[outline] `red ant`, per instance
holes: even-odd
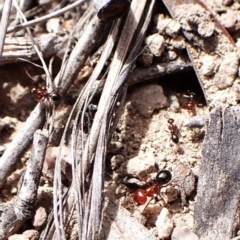
[[[144,189],[142,188],[137,189],[134,193],[133,198],[135,202],[139,205],[142,205],[146,203],[147,201],[147,197],[153,197],[154,194],[159,194],[159,190],[166,184],[170,182],[172,178],[172,174],[167,170],[162,170],[158,172],[158,173],[155,180],[152,183],[151,181],[151,185]],[[146,205],[145,209],[147,207]]]
[[[187,95],[185,95],[183,96],[189,99],[187,103],[183,106],[184,108],[190,111],[195,115],[196,114],[196,110],[195,105],[196,107],[195,103],[194,98],[195,100],[195,93],[193,92],[191,92]]]
[[[168,124],[169,124],[168,128],[171,132],[171,139],[176,145],[179,141],[179,130],[176,125],[172,124],[174,123],[174,119],[170,118],[169,120],[168,118]]]
[[[56,93],[55,93],[57,89],[56,87],[53,91],[49,92],[47,91],[46,87],[33,87],[30,92],[33,95],[35,95],[37,100],[40,101],[44,101],[46,98],[49,102],[49,98],[50,98],[54,101],[59,101],[61,98],[60,94]]]

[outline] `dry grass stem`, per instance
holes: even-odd
[[[0,34],[0,56],[2,56],[3,49],[6,36],[6,34],[8,23],[9,18],[12,4],[12,0],[7,0],[4,2],[4,6],[2,12],[2,16],[0,26],[1,29]]]

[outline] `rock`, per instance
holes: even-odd
[[[177,36],[176,38],[172,39],[172,38],[168,40],[168,44],[172,46],[173,48],[178,49],[185,49],[186,47],[185,38],[182,36]]]
[[[134,91],[131,97],[131,101],[132,107],[136,109],[139,114],[144,117],[150,117],[152,114],[154,110],[160,109],[167,106],[168,102],[166,97],[163,92],[163,90],[161,86],[157,84],[150,84],[138,88]]]
[[[153,55],[147,47],[143,52],[138,58],[137,60],[143,67],[147,67],[152,65],[153,61]]]
[[[33,219],[33,223],[32,223],[34,227],[38,230],[42,229],[44,226],[47,220],[47,214],[45,208],[41,207],[39,207],[36,211],[35,215]]]
[[[30,239],[21,234],[15,234],[11,236],[7,239],[10,240],[28,240]]]
[[[180,108],[180,106],[177,96],[173,94],[172,93],[169,97],[170,104],[169,109],[174,112],[178,112]]]
[[[231,5],[233,2],[232,0],[222,0],[222,5],[227,6]]]
[[[198,236],[187,228],[188,227],[180,226],[179,227],[175,227],[172,234],[171,239],[172,240],[199,240]]]
[[[58,18],[52,18],[48,20],[46,24],[46,26],[47,32],[52,33],[57,33],[62,30],[60,23],[60,19]]]
[[[192,170],[187,166],[181,163],[180,163],[174,168],[173,172],[174,180],[175,181],[177,186],[178,186],[181,193],[182,204],[185,205],[186,203],[186,196],[190,196],[193,191],[194,191],[196,186],[195,185],[196,179],[194,174]]]
[[[164,49],[164,40],[163,36],[162,36],[157,33],[149,36],[148,36],[146,40],[145,41],[148,46],[149,49],[152,54],[157,57],[160,57]]]
[[[229,30],[229,31],[233,32],[237,30],[236,28],[237,28],[236,22],[237,24],[238,20],[238,12],[236,11],[229,10],[225,13],[221,14],[220,21],[222,26]]]
[[[154,17],[154,21],[157,26],[157,29],[160,34],[162,34],[170,36],[170,37],[175,38],[177,36],[181,29],[181,26],[178,21],[169,18],[165,18],[165,16],[161,14],[159,14]]]
[[[173,223],[169,210],[167,208],[163,208],[161,212],[158,216],[156,223],[156,227],[158,232],[158,239],[164,239],[169,237],[170,236],[173,229]]]
[[[155,169],[154,164],[155,166],[155,159],[153,155],[151,156],[150,154],[150,156],[142,158],[140,158],[137,156],[128,160],[126,168],[127,174],[132,175],[130,176],[135,176],[140,178],[145,176],[149,173],[153,171]]]
[[[120,155],[114,155],[111,159],[111,169],[114,170],[120,166],[125,160],[124,156]]]
[[[207,55],[203,58],[201,69],[201,71],[204,76],[212,76],[214,73],[215,72],[216,60],[213,56]]]
[[[27,237],[27,239],[32,240],[38,240],[40,236],[39,232],[37,230],[31,229],[33,230],[25,230],[27,231],[23,232],[23,236]]]
[[[223,59],[217,73],[216,74],[214,80],[214,82],[219,89],[224,89],[228,87],[231,87],[236,78],[238,72],[239,62],[239,58],[237,52],[233,52],[226,54]]]
[[[166,203],[170,203],[176,201],[178,198],[179,194],[179,190],[175,188],[171,185],[169,185],[167,186],[162,188],[161,190],[161,194],[163,197],[164,201],[166,201]]]

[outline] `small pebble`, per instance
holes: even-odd
[[[147,84],[149,85],[142,86],[134,90],[131,97],[131,103],[133,108],[136,109],[139,114],[144,117],[150,117],[153,113],[154,110],[158,110],[167,106],[168,102],[166,97],[161,86],[157,84]]]
[[[173,229],[173,221],[171,217],[171,215],[168,209],[164,207],[158,216],[156,223],[156,226],[158,234],[158,239],[164,239],[169,237],[170,236]]]
[[[198,115],[193,117],[192,117],[184,120],[183,122],[183,126],[188,127],[200,127],[200,128],[205,126],[209,120],[209,115]]]
[[[230,6],[233,2],[232,0],[222,0],[222,5],[226,6]]]
[[[164,49],[164,40],[163,36],[162,36],[157,33],[152,35],[151,35],[147,37],[146,41],[145,41],[148,46],[149,49],[152,54],[157,57],[160,57]]]
[[[155,22],[157,26],[157,29],[160,34],[167,35],[173,38],[175,38],[177,36],[181,29],[181,26],[178,21],[169,18],[165,18],[164,15],[160,14],[159,15],[155,17]]]
[[[149,49],[145,49],[143,53],[139,56],[137,60],[143,67],[147,67],[152,65],[153,61],[153,55],[150,51]]]
[[[225,13],[221,14],[220,19],[221,25],[230,31],[235,31],[236,29],[236,24],[238,20],[238,13],[234,11],[230,10],[229,10]]]
[[[25,236],[21,234],[15,234],[11,236],[7,239],[10,240],[28,240],[30,239]]]
[[[60,19],[58,18],[52,18],[48,20],[46,24],[46,26],[47,32],[52,33],[57,33],[61,30]]]
[[[114,155],[111,159],[111,169],[114,170],[120,166],[125,160],[124,156],[120,155]]]
[[[31,229],[32,230],[27,230],[23,232],[23,236],[25,236],[28,238],[26,239],[33,240],[38,240],[40,236],[39,232],[37,230]]]
[[[180,108],[180,105],[177,97],[175,96],[177,95],[172,94],[169,96],[169,100],[170,104],[169,109],[174,112],[178,112]]]
[[[227,54],[226,54],[223,59],[222,58],[221,64],[216,74],[215,73],[214,84],[220,89],[225,89],[232,86],[233,83],[236,78],[238,72],[239,62],[239,58],[237,52],[231,52]]]
[[[44,226],[47,220],[47,214],[45,208],[41,207],[39,207],[36,211],[35,215],[33,219],[33,223],[32,223],[34,227],[38,230],[42,229]]]
[[[214,57],[209,55],[205,55],[207,56],[203,57],[201,70],[203,75],[206,76],[212,76],[214,74],[215,68],[215,63],[216,61]]]
[[[166,202],[166,203],[170,203],[176,201],[178,198],[179,194],[179,190],[170,185],[169,186],[163,187],[161,190],[161,194]]]
[[[195,184],[196,180],[195,176],[192,170],[187,166],[181,163],[179,163],[174,169],[173,171],[174,179],[178,181],[179,185],[183,187],[185,192],[186,196],[190,196],[192,192],[193,192],[195,188]]]
[[[16,194],[17,192],[17,188],[15,187],[14,186],[11,190],[11,194]]]
[[[187,228],[188,227],[180,226],[174,228],[172,233],[171,240],[199,240],[198,236]]]
[[[149,154],[149,155],[144,158],[141,158],[141,159],[137,156],[133,158],[129,159],[126,168],[127,174],[131,175],[129,176],[133,176],[140,177],[138,178],[144,177],[155,169],[154,164],[155,164],[155,160],[154,156]]]

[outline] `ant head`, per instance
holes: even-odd
[[[171,139],[175,144],[179,143],[179,139],[178,135],[174,134],[172,134]]]
[[[37,88],[33,87],[30,91],[31,94],[36,94],[37,92]]]
[[[195,98],[196,94],[194,92],[190,92],[188,95],[191,100],[193,100]]]
[[[56,102],[61,100],[61,95],[57,93],[52,93],[51,95],[51,99]]]
[[[88,110],[93,111],[95,111],[96,112],[98,108],[97,109],[97,105],[91,104],[89,104],[88,109]]]
[[[170,118],[170,120],[169,118],[167,122],[170,124],[173,124],[174,120],[175,119]]]
[[[157,183],[162,185],[166,184],[170,182],[172,178],[172,173],[171,175],[170,171],[166,170],[162,170],[160,171],[159,171],[156,177],[156,179]]]

